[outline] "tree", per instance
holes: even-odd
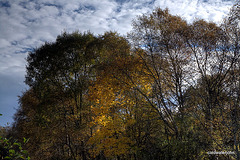
[[[45,159],[43,158],[49,159],[50,156],[57,158],[64,158],[68,157],[74,159],[78,159],[80,156],[83,160],[88,156],[86,142],[90,133],[90,130],[87,126],[91,119],[90,113],[90,109],[85,97],[87,93],[89,83],[94,77],[93,65],[96,58],[96,53],[93,42],[97,39],[90,33],[85,33],[83,34],[77,32],[70,34],[64,33],[58,37],[54,43],[47,43],[41,47],[30,53],[27,59],[28,63],[27,70],[26,83],[32,88],[24,94],[20,100],[21,107],[16,117],[16,130],[22,128],[26,135],[29,131],[26,127],[28,123],[32,129],[40,130],[42,131],[41,135],[36,136],[36,133],[31,133],[30,138],[31,137],[30,141],[39,143],[40,148],[31,152],[36,158]],[[26,118],[28,121],[26,124]],[[21,123],[23,120],[23,126]]]
[[[234,61],[234,63],[231,68],[229,77],[228,88],[227,92],[229,96],[229,100],[228,107],[230,111],[228,113],[228,119],[231,121],[228,123],[226,123],[230,129],[233,136],[230,138],[233,139],[233,143],[234,149],[236,153],[236,157],[238,160],[240,159],[239,146],[239,94],[239,44],[239,40],[240,30],[239,25],[240,19],[239,15],[240,11],[240,2],[236,1],[235,5],[231,8],[229,15],[225,19],[224,24],[223,22],[222,27],[229,39],[230,44],[229,45],[232,61]]]
[[[229,38],[222,28],[213,23],[210,23],[203,20],[198,20],[189,25],[179,17],[175,16],[169,14],[168,10],[162,10],[158,8],[152,14],[140,16],[133,24],[133,31],[128,35],[134,47],[138,50],[142,50],[143,54],[139,54],[149,72],[149,76],[153,78],[154,83],[152,86],[153,90],[152,97],[144,95],[149,99],[150,104],[159,110],[159,114],[166,127],[166,136],[169,132],[178,142],[179,147],[187,147],[185,141],[194,141],[193,143],[199,144],[196,139],[192,139],[188,136],[192,131],[192,125],[198,124],[202,125],[201,131],[205,132],[205,136],[209,139],[203,143],[208,145],[202,148],[205,152],[211,149],[216,149],[216,142],[219,146],[221,139],[220,133],[214,134],[214,129],[216,129],[221,132],[221,127],[226,128],[226,126],[218,125],[218,127],[214,127],[215,123],[221,123],[224,119],[215,119],[226,105],[225,95],[224,91],[229,79],[230,71],[235,63],[236,54],[231,50]],[[193,110],[189,114],[188,101],[187,97],[189,91],[195,95],[197,99],[189,106],[201,107],[200,111]],[[191,149],[194,152],[202,152],[195,147]],[[190,126],[186,125],[189,120],[195,121],[198,123],[189,123]],[[200,116],[195,116],[204,114],[205,120]],[[226,149],[223,145],[219,149]],[[201,86],[201,89],[197,87]]]
[[[165,134],[166,139],[173,139],[172,142],[168,141],[169,152],[175,144],[171,144],[176,139],[184,144],[187,126],[184,125],[186,120],[184,110],[184,94],[189,86],[188,81],[191,71],[188,67],[191,60],[191,50],[187,45],[185,37],[189,36],[189,27],[187,23],[179,17],[171,15],[168,10],[162,10],[158,8],[153,11],[152,14],[140,16],[133,24],[133,31],[128,35],[135,47],[143,51],[139,55],[144,63],[145,68],[149,71],[148,76],[152,78],[153,80],[151,97],[146,95],[145,95],[153,107],[158,111],[160,119],[164,122]],[[170,152],[166,154],[171,158],[176,152],[173,154]],[[179,144],[179,147],[188,146]],[[192,153],[185,153],[189,156]],[[177,109],[180,114],[176,114]],[[183,157],[187,155],[181,153]]]
[[[92,153],[97,157],[101,157],[122,159],[130,159],[134,157],[138,159],[148,158],[150,159],[156,157],[156,151],[152,151],[156,146],[153,145],[157,142],[151,142],[153,139],[153,133],[155,137],[158,129],[152,126],[157,125],[156,112],[146,101],[145,97],[136,92],[136,87],[141,85],[141,91],[147,94],[151,94],[151,91],[149,78],[140,76],[138,73],[142,70],[141,63],[139,63],[139,58],[133,56],[130,54],[123,57],[117,56],[113,59],[111,58],[106,62],[102,62],[99,69],[101,74],[98,75],[96,80],[90,90],[90,98],[93,102],[92,111],[94,114],[94,120],[92,124],[94,129],[92,137],[90,139],[89,143],[93,145]],[[129,76],[138,80],[137,83],[129,81]],[[117,52],[113,52],[114,55]]]

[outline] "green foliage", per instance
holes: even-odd
[[[21,143],[16,140],[14,142],[11,138],[9,139],[1,137],[0,138],[0,150],[1,159],[8,160],[6,159],[13,160],[30,160],[30,156],[29,158],[27,150],[24,150]],[[24,142],[23,145],[27,145],[26,144],[28,141],[29,140],[24,138]]]

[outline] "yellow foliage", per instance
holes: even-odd
[[[127,132],[127,128],[135,124],[136,120],[134,115],[137,113],[134,108],[136,105],[136,99],[134,90],[137,86],[145,95],[149,96],[152,92],[152,81],[146,73],[142,75],[142,72],[146,72],[141,65],[134,65],[130,62],[120,63],[122,59],[118,58],[117,67],[107,68],[104,74],[99,75],[96,80],[94,84],[89,91],[89,99],[94,102],[91,108],[93,115],[93,120],[91,126],[95,127],[93,134],[88,143],[93,146],[92,153],[95,157],[103,151],[105,156],[111,158],[122,155],[126,155],[130,153],[133,143],[134,143],[130,137]],[[124,74],[121,70],[121,68],[128,68],[128,75]],[[142,97],[136,97],[145,103],[146,100]],[[145,117],[144,113],[140,113]]]

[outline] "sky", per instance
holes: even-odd
[[[81,32],[90,31],[96,34],[102,34],[106,31],[115,31],[125,36],[127,32],[131,31],[131,25],[132,21],[136,16],[152,12],[154,8],[159,7],[163,9],[168,8],[171,14],[180,16],[190,23],[196,19],[204,19],[208,21],[212,21],[217,23],[221,23],[222,19],[227,16],[229,10],[235,2],[234,0],[0,0],[0,114],[4,114],[0,118],[0,126],[10,125],[13,121],[13,116],[18,107],[18,97],[29,88],[24,84],[26,61],[28,52],[42,45],[46,42],[53,42],[60,33],[67,32],[72,32],[77,30]]]

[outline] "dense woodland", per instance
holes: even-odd
[[[126,37],[114,32],[107,32],[101,35],[96,35],[90,32],[84,32],[64,33],[58,36],[55,42],[47,42],[40,47],[29,53],[27,60],[27,73],[25,82],[30,87],[19,99],[20,106],[15,116],[15,122],[8,132],[8,136],[18,140],[33,160],[141,160],[214,159],[225,160],[240,159],[240,55],[239,51],[240,35],[240,2],[232,7],[229,14],[220,25],[202,20],[196,20],[190,24],[178,16],[171,15],[168,10],[155,9],[152,13],[142,15],[133,20],[132,30]],[[212,151],[230,151],[236,154],[207,154]]]

